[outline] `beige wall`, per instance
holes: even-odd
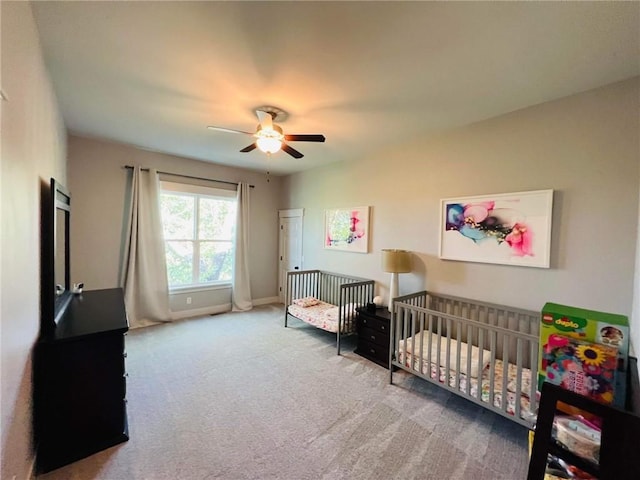
[[[433,290],[536,309],[549,300],[630,315],[635,289],[636,304],[632,332],[636,353],[640,348],[640,315],[638,311],[638,253],[640,242],[637,235],[640,168],[639,149],[639,79],[628,81],[499,117],[431,138],[416,139],[362,159],[266,182],[265,175],[146,151],[120,145],[74,137],[69,140],[70,176],[66,175],[65,132],[42,57],[28,2],[0,2],[2,60],[0,86],[10,101],[0,103],[2,138],[0,161],[0,270],[1,478],[27,479],[32,465],[31,424],[31,352],[38,333],[39,314],[40,183],[54,176],[71,189],[73,195],[72,232],[72,281],[85,281],[88,289],[113,287],[118,284],[125,174],[123,164],[139,164],[187,174],[252,183],[252,289],[255,299],[277,296],[277,208],[305,208],[304,254],[306,266],[355,273],[377,279],[379,290],[386,295],[388,276],[380,271],[380,248],[407,248],[415,252],[413,273],[401,275],[401,293],[426,287]],[[552,266],[549,270],[440,261],[437,257],[438,200],[445,197],[537,189],[556,189]],[[370,254],[327,252],[321,248],[323,210],[331,206],[372,205]]]
[[[0,208],[1,226],[0,243],[1,433],[2,449],[0,478],[26,480],[31,473],[33,461],[31,408],[31,376],[32,348],[39,332],[40,276],[40,182],[48,182],[52,176],[66,184],[66,171],[65,160],[66,136],[50,81],[44,66],[38,38],[32,16],[30,3],[25,2],[0,2],[2,60],[1,69],[1,88],[9,100],[0,103],[2,140],[0,159]]]
[[[154,152],[106,141],[69,136],[69,186],[72,196],[71,245],[71,282],[84,282],[86,290],[118,287],[121,261],[125,199],[129,171],[121,167],[125,165],[139,165],[169,172],[235,182],[242,181],[255,185],[251,190],[250,259],[252,295],[254,299],[272,299],[277,296],[277,230],[278,224],[277,209],[281,179],[257,172],[218,165]],[[229,289],[172,295],[171,308],[181,316],[219,310],[211,307],[223,307],[229,304]],[[186,296],[192,297],[192,303],[187,307]]]
[[[639,78],[536,106],[458,129],[435,137],[405,141],[357,161],[333,165],[285,178],[281,208],[305,208],[304,235],[305,268],[317,267],[369,277],[378,281],[378,290],[387,298],[389,277],[381,271],[380,252],[381,248],[404,248],[414,252],[414,272],[400,275],[400,293],[408,293],[425,287],[435,291],[538,310],[548,301],[625,314],[631,314],[637,239],[640,152],[639,147]],[[551,189],[555,190],[552,241],[552,269],[543,269],[438,260],[439,200],[449,197],[534,190]],[[323,208],[372,205],[370,254],[329,251],[322,249]],[[634,323],[636,339],[640,324]]]

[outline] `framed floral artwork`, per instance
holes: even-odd
[[[369,233],[369,206],[363,207],[325,209],[324,249],[339,250],[362,253],[368,253]]]
[[[536,191],[455,198],[441,200],[441,214],[439,255],[440,259],[546,268],[550,266],[553,189]]]

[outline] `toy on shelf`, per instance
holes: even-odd
[[[573,339],[581,343],[597,344],[603,353],[611,352],[610,348],[616,349],[617,358],[614,367],[616,371],[613,388],[614,395],[613,402],[616,406],[623,407],[626,393],[626,372],[628,364],[629,342],[629,333],[628,318],[623,315],[600,312],[552,303],[548,303],[542,308],[540,331],[540,346],[538,372],[538,387],[542,389],[542,383],[547,379],[548,363],[551,359],[549,351],[553,349],[550,345],[550,336],[555,335]],[[596,370],[594,363],[600,362],[600,356],[593,359],[586,357],[580,363],[586,364],[592,372]],[[552,367],[551,374],[556,371]],[[609,396],[605,395],[604,400]]]
[[[565,389],[588,397],[605,404],[612,404],[614,397],[618,350],[614,347],[587,342],[554,334],[550,334],[544,354],[546,380]]]
[[[601,431],[597,426],[580,416],[555,417],[553,425],[555,432],[554,437],[566,448],[575,454],[587,460],[595,463],[599,463],[599,455],[601,440]]]

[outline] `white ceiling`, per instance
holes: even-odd
[[[108,139],[177,155],[284,175],[336,161],[365,158],[372,150],[392,147],[412,138],[477,121],[635,76],[640,74],[640,2],[92,2],[51,2],[32,2],[46,60],[67,128],[74,134]],[[253,132],[258,121],[253,110],[260,105],[274,105],[290,113],[282,125],[286,133],[324,133],[327,143],[291,143],[306,156],[299,161],[282,152],[269,157],[261,152],[239,153],[240,149],[252,143],[253,137],[206,130],[207,124]]]

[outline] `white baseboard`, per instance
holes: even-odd
[[[232,307],[233,306],[229,303],[220,305],[212,306],[195,309],[171,312],[171,320],[180,320],[192,317],[222,313],[231,311]],[[280,303],[280,299],[277,295],[272,297],[266,297],[252,300],[253,306],[268,305],[266,304]]]
[[[179,320],[197,316],[210,315],[227,312],[231,311],[231,304],[228,303],[226,304],[201,308],[197,309],[187,310],[175,312],[171,312],[171,320]]]
[[[256,306],[265,305],[267,304],[280,303],[280,300],[278,296],[273,296],[275,297],[266,297],[252,300],[253,305]]]

